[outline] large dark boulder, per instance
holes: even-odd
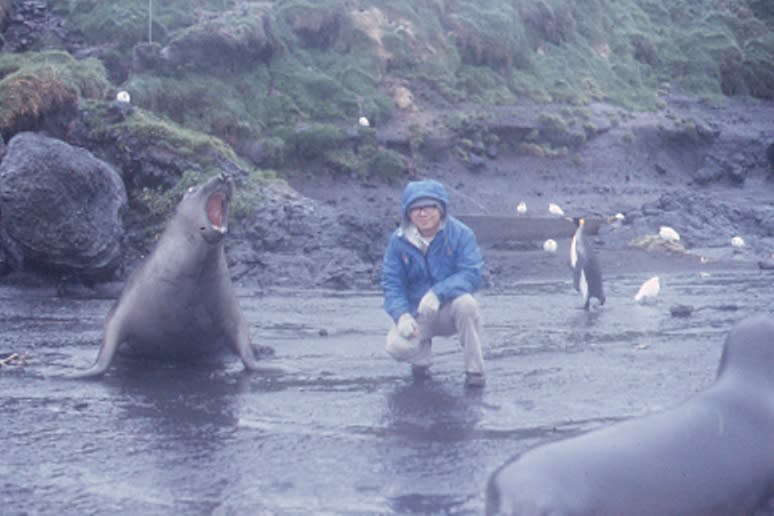
[[[88,277],[102,276],[113,271],[119,263],[124,228],[122,218],[127,206],[127,196],[121,177],[110,165],[96,158],[88,151],[55,139],[25,131],[13,137],[8,144],[7,153],[0,166],[0,228],[6,253],[14,257],[13,267],[69,272]]]

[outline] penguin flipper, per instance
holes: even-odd
[[[584,276],[584,269],[586,265],[586,260],[583,256],[578,256],[578,259],[573,270],[573,285],[576,291],[581,291],[581,286],[582,276]]]

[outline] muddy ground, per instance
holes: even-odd
[[[93,361],[111,299],[62,299],[52,287],[0,286],[0,357],[19,356],[0,367],[3,460],[0,464],[0,499],[5,513],[230,514],[481,514],[486,478],[505,460],[528,447],[678,405],[713,382],[725,335],[735,322],[750,314],[771,311],[772,277],[756,268],[714,269],[679,260],[648,261],[648,271],[607,266],[607,305],[586,313],[566,271],[556,272],[560,257],[543,253],[532,256],[543,273],[481,291],[487,385],[481,392],[464,389],[462,357],[456,339],[436,339],[431,379],[415,384],[406,365],[396,363],[382,350],[389,321],[382,309],[380,291],[330,291],[239,288],[239,299],[249,322],[253,342],[274,347],[275,355],[265,361],[271,372],[247,374],[234,356],[200,365],[117,360],[108,375],[96,381],[65,380],[61,375]],[[662,278],[662,291],[655,305],[641,306],[631,299],[642,281],[656,272]],[[695,308],[690,317],[672,317],[669,308],[680,303]]]

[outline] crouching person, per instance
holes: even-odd
[[[410,181],[403,193],[401,207],[401,225],[391,236],[384,258],[381,284],[384,290],[384,308],[395,324],[388,333],[386,350],[395,360],[411,363],[413,376],[420,380],[428,375],[432,359],[431,345],[433,336],[450,336],[458,334],[464,352],[465,384],[469,387],[483,387],[485,382],[480,335],[481,329],[479,306],[473,295],[480,286],[483,261],[475,235],[471,229],[448,213],[448,195],[443,185],[436,180]]]

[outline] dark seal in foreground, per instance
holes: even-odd
[[[528,450],[493,473],[488,482],[486,497],[486,514],[529,515],[565,514],[582,515],[677,515],[751,514],[764,507],[774,492],[774,319],[759,316],[745,320],[733,328],[727,337],[716,381],[709,388],[672,410],[616,424],[603,429]]]
[[[227,231],[228,212],[232,189],[230,180],[223,174],[200,186],[189,189],[178,206],[154,250],[131,274],[119,298],[107,317],[102,344],[95,363],[89,368],[72,376],[77,377],[97,376],[106,371],[119,347],[132,354],[145,357],[191,358],[212,353],[226,347],[237,353],[248,369],[258,369],[259,365],[249,341],[248,325],[238,304],[228,270],[224,250],[224,238]]]

